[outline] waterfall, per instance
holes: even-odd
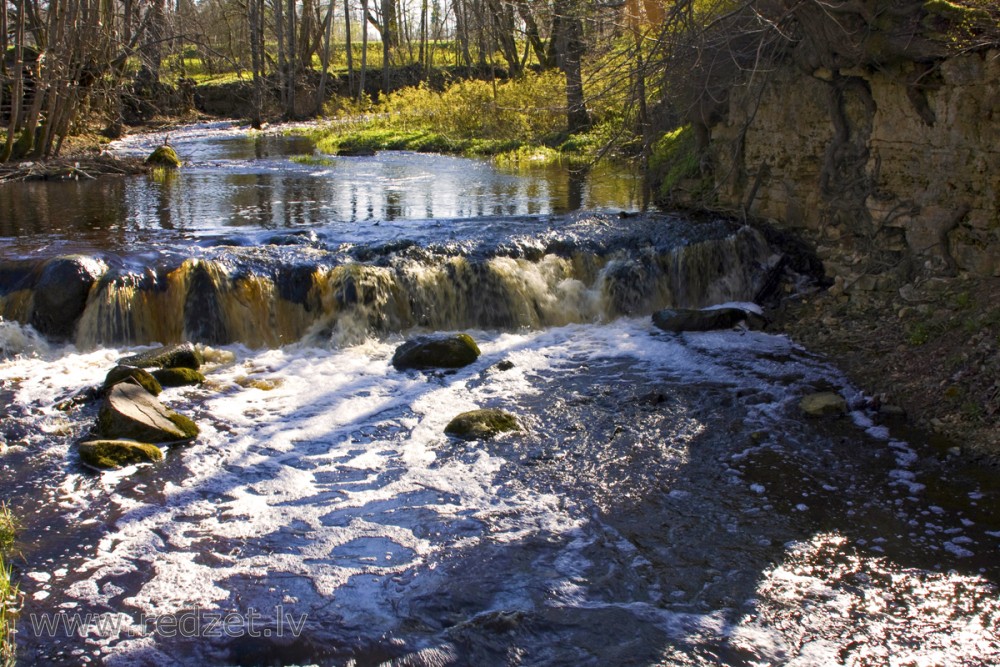
[[[648,314],[663,307],[702,307],[722,302],[753,300],[779,258],[757,230],[741,227],[703,238],[664,245],[641,236],[571,244],[559,241],[526,253],[505,245],[488,252],[461,252],[414,248],[404,243],[380,252],[311,252],[271,256],[246,247],[214,248],[215,252],[138,266],[133,258],[62,256],[34,264],[22,262],[0,265],[0,275],[8,277],[0,290],[0,316],[37,326],[44,335],[71,340],[82,350],[104,345],[129,345],[191,341],[213,344],[241,343],[251,347],[275,347],[298,341],[348,343],[367,337],[418,328],[437,330],[538,328]],[[52,314],[53,290],[65,296]],[[63,284],[53,285],[52,275],[62,276]],[[62,304],[77,293],[79,303]]]

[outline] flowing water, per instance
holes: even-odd
[[[23,523],[15,571],[25,598],[17,635],[22,664],[193,665],[219,664],[428,665],[989,665],[1000,661],[997,477],[897,426],[881,425],[839,371],[781,335],[741,330],[670,335],[653,327],[648,316],[656,308],[751,300],[766,288],[778,254],[752,229],[646,213],[624,219],[608,211],[635,207],[630,199],[591,199],[578,214],[538,175],[503,175],[484,163],[436,156],[384,155],[309,166],[280,157],[310,150],[298,140],[211,127],[170,136],[190,165],[169,182],[122,179],[108,208],[126,211],[103,226],[88,227],[80,208],[8,232],[0,265],[0,395],[3,407],[0,493]],[[202,434],[192,444],[168,446],[164,462],[97,474],[79,464],[74,445],[93,425],[96,404],[72,399],[99,382],[118,357],[143,345],[189,339],[207,346],[206,385],[165,390],[161,401],[198,421]],[[390,357],[402,339],[424,330],[469,330],[483,351],[474,365],[445,373],[395,371]],[[455,441],[442,433],[451,416],[481,406],[515,412],[525,431],[482,442]],[[69,329],[50,311],[45,276],[63,276],[68,265],[85,282]],[[799,397],[814,390],[838,390],[853,408],[847,419],[809,420],[798,410]],[[126,143],[120,150],[147,150],[155,138]]]

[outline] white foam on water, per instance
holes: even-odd
[[[627,359],[648,378],[758,389],[771,397],[746,407],[750,424],[775,425],[795,406],[800,388],[780,378],[796,373],[806,380],[844,381],[839,373],[799,352],[786,338],[755,332],[711,332],[675,336],[658,333],[648,320],[624,319],[603,325],[578,324],[541,331],[510,333],[472,332],[484,354],[476,364],[447,375],[395,371],[389,362],[398,340],[369,340],[355,347],[326,349],[299,345],[255,352],[235,345],[208,370],[209,386],[166,389],[160,400],[195,418],[203,432],[193,444],[169,447],[164,465],[184,470],[158,488],[126,492],[135,470],[83,475],[76,466],[70,442],[89,425],[69,422],[55,403],[100,381],[123,351],[104,350],[18,357],[0,363],[0,379],[16,388],[16,402],[34,412],[48,436],[37,438],[41,455],[65,460],[61,476],[50,481],[61,508],[71,518],[95,502],[112,503],[117,518],[76,569],[44,583],[55,599],[100,608],[113,604],[127,616],[173,614],[194,608],[224,610],[292,599],[303,612],[334,606],[347,627],[391,627],[396,619],[393,578],[428,577],[442,560],[482,544],[503,545],[542,535],[564,539],[550,585],[552,606],[591,608],[610,604],[586,598],[585,579],[593,534],[583,530],[591,516],[554,492],[525,485],[505,486],[498,480],[510,463],[500,454],[508,435],[487,447],[454,442],[442,433],[450,418],[470,408],[498,407],[515,413],[530,425],[533,417],[518,410],[528,400],[551,391],[558,377],[609,358]],[[723,638],[766,659],[797,656],[792,664],[828,663],[860,632],[886,632],[886,646],[902,646],[913,659],[965,656],[978,633],[998,645],[979,611],[946,621],[959,608],[958,592],[970,591],[981,597],[988,584],[971,577],[903,569],[874,559],[839,553],[844,537],[821,535],[811,542],[789,544],[784,562],[765,573],[754,597],[759,613],[728,626],[718,612],[664,610],[643,601],[622,606],[678,637]],[[106,664],[128,664],[132,657],[157,664],[158,647],[151,637],[96,638]],[[914,647],[888,608],[890,594],[930,615],[920,621],[932,640],[924,649]],[[896,482],[913,487],[912,448],[893,440],[888,447],[897,457]],[[663,454],[684,461],[687,447],[703,425],[691,418]],[[529,596],[514,585],[502,602],[503,608],[531,607]],[[959,556],[968,546],[959,535],[944,546]],[[858,425],[875,437],[889,437],[857,414]],[[854,609],[873,615],[855,627],[848,617]],[[485,369],[504,358],[515,365],[504,373]],[[611,540],[627,556],[630,544],[619,537]],[[630,567],[641,569],[650,563],[635,554]],[[272,590],[256,590],[254,581],[273,581]],[[784,616],[801,607],[802,621]],[[245,377],[269,382],[246,386]],[[51,434],[61,427],[68,432],[64,439]],[[768,490],[754,483],[754,495]]]

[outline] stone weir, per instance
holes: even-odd
[[[50,339],[73,342],[79,348],[193,341],[214,344],[240,343],[253,347],[273,347],[298,341],[348,344],[376,335],[418,327],[435,330],[536,328],[650,313],[664,307],[702,307],[724,302],[754,300],[773,283],[782,263],[781,256],[757,230],[723,221],[695,223],[660,214],[624,219],[600,215],[553,221],[542,231],[502,239],[422,245],[400,239],[379,245],[345,245],[312,232],[267,237],[214,239],[179,250],[118,255],[104,253],[0,261],[0,317],[31,325]]]

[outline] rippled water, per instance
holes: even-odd
[[[471,330],[484,353],[472,366],[446,373],[397,372],[389,363],[394,349],[411,331],[371,331],[350,346],[315,337],[265,350],[237,344],[209,347],[206,386],[165,390],[162,401],[198,421],[202,435],[192,444],[169,446],[161,463],[99,474],[80,465],[75,444],[94,423],[96,403],[67,401],[97,383],[127,348],[104,345],[88,350],[48,343],[23,324],[0,320],[0,493],[24,525],[13,568],[26,597],[17,639],[23,664],[190,665],[224,664],[421,665],[988,665],[1000,662],[998,477],[896,425],[879,424],[860,393],[822,359],[779,335],[741,330],[677,335],[656,330],[647,317],[592,316],[564,326]],[[170,216],[189,216],[183,231],[137,225],[123,232],[138,263],[168,242],[171,254],[245,253],[289,262],[297,254],[345,253],[382,271],[384,256],[367,249],[403,236],[463,253],[487,256],[516,228],[527,238],[556,224],[581,247],[607,242],[608,226],[629,221],[494,216],[465,222],[378,218],[381,224],[309,227],[308,243],[257,245],[276,233],[257,223],[234,230],[211,216],[228,208],[213,199],[189,201],[167,198]],[[247,147],[222,129],[203,141],[173,135],[170,142],[196,156],[179,178],[228,179]],[[442,430],[454,414],[482,406],[515,412],[526,430],[481,443],[452,440]],[[850,400],[852,413],[843,419],[807,420],[797,405],[802,394],[835,390]],[[614,247],[622,279],[650,280],[649,263],[628,263],[629,244]],[[41,236],[24,239],[14,255],[39,253]],[[658,231],[631,249],[637,257],[656,245]],[[533,269],[500,255],[527,282]],[[423,156],[385,156],[385,162],[412,159],[418,169]],[[635,229],[669,223],[645,217]],[[270,190],[277,210],[289,201]],[[148,209],[125,207],[139,220]]]
[[[560,214],[581,209],[633,210],[641,206],[641,183],[635,174],[620,166],[600,165],[586,174],[555,166],[501,170],[488,161],[433,154],[383,152],[373,156],[345,157],[316,156],[315,162],[291,160],[313,156],[314,146],[306,137],[273,133],[253,134],[229,124],[209,124],[176,129],[168,133],[132,136],[112,145],[113,153],[144,157],[166,138],[186,163],[182,170],[153,177],[104,178],[93,181],[39,182],[0,185],[0,238],[13,249],[34,250],[43,239],[47,245],[58,244],[63,252],[123,249],[134,243],[165,242],[257,229],[292,230],[324,228],[334,232],[351,232],[370,225],[419,220],[464,220],[482,217]]]

